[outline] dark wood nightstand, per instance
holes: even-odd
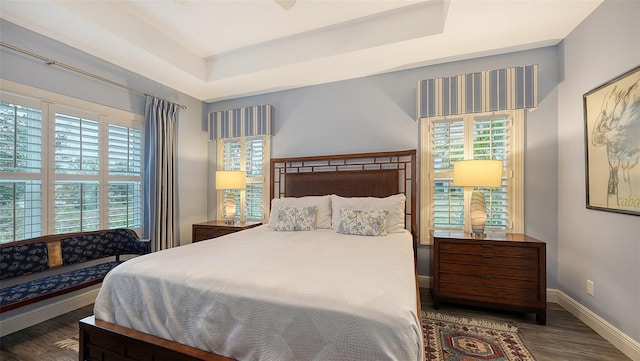
[[[546,243],[522,234],[488,234],[482,238],[474,238],[469,233],[459,232],[435,231],[434,235],[432,272],[433,280],[432,295],[434,308],[439,309],[439,302],[451,302],[502,309],[535,313],[538,324],[546,324]]]
[[[199,241],[219,237],[228,234],[251,228],[261,225],[261,222],[255,222],[237,221],[232,224],[228,224],[221,220],[217,220],[198,223],[192,225],[192,243]]]

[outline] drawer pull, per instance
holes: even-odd
[[[481,278],[484,279],[491,279],[492,277],[493,276],[486,275],[482,275]]]
[[[493,246],[490,244],[481,244],[481,247],[490,248]]]
[[[486,254],[482,254],[481,257],[484,258],[492,258],[493,256],[494,255]]]

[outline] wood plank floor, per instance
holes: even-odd
[[[620,351],[590,328],[556,303],[547,303],[547,325],[538,325],[535,320],[536,315],[460,306],[442,303],[437,311],[433,309],[429,290],[421,288],[421,303],[423,312],[439,312],[453,315],[479,318],[515,324],[518,328],[518,333],[537,361],[625,361],[630,359]]]
[[[549,302],[547,314],[547,325],[543,326],[536,324],[534,315],[496,311],[443,304],[438,312],[454,315],[480,318],[513,323],[518,327],[520,336],[538,361],[621,361],[630,359],[576,318],[557,304]],[[61,349],[55,346],[55,342],[78,335],[78,320],[92,314],[92,305],[90,305],[4,337],[0,338],[0,361],[77,361],[77,353],[71,350]],[[434,311],[428,289],[421,289],[422,310],[426,312]]]

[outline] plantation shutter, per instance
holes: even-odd
[[[245,203],[245,218],[250,219],[263,219],[263,195],[266,187],[263,183],[264,177],[264,138],[253,138],[246,141],[245,157],[247,184],[246,182]]]
[[[42,232],[42,183],[41,179],[42,161],[41,157],[42,145],[42,111],[38,108],[39,102],[23,99],[11,99],[7,96],[3,96],[3,101],[0,102],[0,172],[2,176],[0,180],[0,243],[40,236]]]
[[[142,130],[110,124],[109,128],[109,142],[108,159],[110,180],[108,186],[108,228],[124,227],[129,228],[142,228],[142,222],[142,183],[141,179],[142,163]]]
[[[0,171],[4,172],[25,173],[41,173],[41,168],[42,120],[42,115],[39,109],[12,103],[0,102]]]
[[[55,169],[56,179],[54,189],[54,215],[55,220],[54,233],[61,233],[96,230],[100,228],[99,207],[100,203],[98,174],[99,170],[99,139],[100,131],[98,121],[55,112]]]
[[[99,166],[99,125],[97,121],[56,113],[55,118],[55,164],[56,174],[98,174]]]
[[[433,217],[432,221],[436,229],[464,229],[464,193],[462,188],[453,186],[453,162],[464,159],[464,148],[465,140],[464,123],[462,119],[447,121],[435,121],[431,123],[433,166],[433,177],[431,183],[433,198]]]
[[[503,161],[503,175],[500,188],[491,189],[487,188],[483,189],[485,193],[487,208],[487,222],[485,226],[488,231],[507,231],[511,222],[509,204],[509,195],[506,175],[509,163],[508,154],[510,147],[509,141],[510,119],[505,115],[474,119],[473,124],[473,155],[472,159],[491,159]]]

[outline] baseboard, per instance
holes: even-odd
[[[99,290],[99,286],[88,290],[77,291],[73,293],[56,297],[55,301],[47,302],[43,302],[33,305],[26,306],[23,310],[18,309],[6,312],[0,316],[0,337],[3,337],[14,332],[18,331],[58,316],[85,306],[95,302]]]
[[[432,281],[432,277],[430,276],[418,275],[418,284],[420,288],[431,288]]]
[[[581,304],[564,293],[559,290],[548,290],[548,295],[552,294],[557,301],[557,303],[584,323],[634,361],[640,361],[640,342],[636,341]]]

